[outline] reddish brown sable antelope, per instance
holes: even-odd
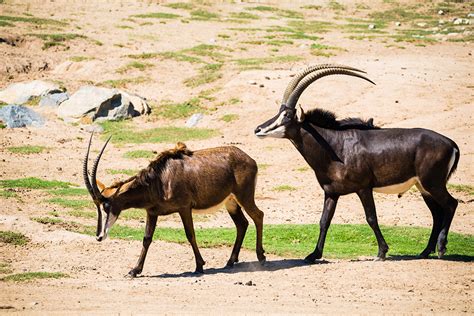
[[[187,238],[193,248],[196,264],[196,273],[203,273],[204,261],[197,246],[193,224],[192,211],[204,210],[217,207],[224,204],[236,226],[237,234],[235,242],[227,267],[231,267],[237,262],[241,246],[249,223],[242,212],[241,206],[256,224],[256,251],[258,260],[263,264],[265,260],[264,251],[262,246],[263,214],[256,205],[254,199],[257,171],[256,162],[240,149],[230,146],[191,151],[182,143],[178,143],[175,148],[161,153],[144,169],[134,176],[124,181],[115,183],[108,188],[95,179],[100,159],[110,138],[104,145],[93,165],[90,182],[88,175],[88,157],[92,139],[91,135],[83,166],[83,173],[85,184],[97,207],[98,218],[96,235],[99,242],[106,239],[109,230],[118,218],[122,210],[130,208],[145,208],[147,213],[147,218],[142,251],[136,266],[128,273],[132,278],[142,272],[147,251],[151,243],[158,217],[178,212],[182,220]],[[107,216],[102,224],[102,210]]]
[[[365,211],[367,222],[374,231],[378,244],[378,259],[385,259],[388,247],[379,228],[373,196],[373,191],[385,193],[402,194],[416,184],[433,216],[433,227],[427,246],[420,255],[424,258],[434,251],[437,243],[439,258],[445,253],[448,233],[458,202],[449,193],[446,188],[446,183],[456,169],[460,155],[459,147],[450,139],[433,131],[419,128],[408,129],[396,128],[379,128],[374,126],[372,119],[366,121],[356,118],[337,120],[333,113],[318,109],[304,113],[301,107],[296,108],[299,97],[310,84],[324,76],[340,74],[358,77],[374,83],[363,75],[363,71],[342,65],[324,64],[309,67],[297,75],[289,84],[284,94],[281,107],[277,115],[256,128],[254,133],[261,138],[267,137],[288,138],[315,172],[316,177],[325,194],[323,211],[320,222],[320,235],[314,251],[306,257],[306,261],[312,262],[322,257],[325,239],[339,196],[354,193],[359,196]]]

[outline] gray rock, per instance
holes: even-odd
[[[438,13],[438,15],[444,15],[444,11],[443,10],[439,10]]]
[[[419,27],[423,27],[423,28],[427,26],[427,23],[423,22],[422,22],[415,24]]]
[[[44,120],[39,114],[27,107],[20,105],[8,105],[0,108],[0,120],[4,122],[8,128],[16,128],[20,127],[31,126],[38,127],[44,125]]]
[[[395,24],[397,27],[401,26],[401,22],[397,22],[399,21],[395,22]]]
[[[369,24],[368,27],[368,29],[375,29],[376,28],[375,24]]]
[[[63,102],[69,98],[69,94],[67,92],[57,91],[59,90],[55,90],[43,96],[42,96],[40,101],[39,104],[40,107],[52,107],[56,108]]]
[[[202,113],[195,113],[197,114],[193,114],[187,121],[185,125],[187,127],[193,127],[197,125],[198,123],[204,116]]]
[[[57,111],[58,116],[69,122],[74,122],[79,120],[84,117],[88,117],[93,121],[116,120],[150,113],[150,108],[145,100],[135,95],[131,95],[125,92],[116,89],[112,89],[90,86],[83,86],[67,100],[60,105]]]
[[[50,91],[59,89],[59,86],[53,83],[43,81],[39,80],[35,80],[30,82],[24,82],[16,83],[12,84],[5,89],[0,92],[0,101],[11,104],[24,104],[33,97],[42,95],[46,94]]]

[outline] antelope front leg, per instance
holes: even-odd
[[[196,264],[196,268],[195,273],[204,273],[203,266],[205,263],[199,251],[196,241],[194,228],[193,224],[192,213],[191,215],[192,209],[187,209],[179,212],[182,221],[185,229],[186,236],[192,247],[194,253]]]
[[[158,215],[152,215],[147,211],[147,219],[144,237],[143,240],[143,247],[140,256],[136,265],[128,274],[129,276],[133,278],[140,274],[141,274],[144,264],[148,249],[152,241],[153,235],[156,227],[157,219]]]

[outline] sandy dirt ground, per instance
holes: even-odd
[[[40,25],[19,22],[13,27],[0,27],[0,38],[15,38],[14,45],[0,41],[0,89],[14,82],[37,79],[59,82],[71,92],[86,84],[98,84],[115,79],[146,78],[126,85],[124,89],[147,98],[154,107],[164,100],[183,102],[211,88],[213,100],[203,102],[210,109],[197,127],[218,129],[220,136],[185,143],[192,149],[234,144],[246,152],[260,165],[256,202],[265,215],[265,224],[288,224],[317,223],[322,211],[322,192],[312,172],[289,141],[274,139],[259,140],[252,134],[255,127],[277,113],[279,100],[292,74],[310,64],[332,62],[363,68],[377,85],[373,86],[356,79],[336,76],[322,80],[305,92],[300,101],[304,109],[319,107],[333,110],[340,117],[374,118],[375,124],[384,127],[421,127],[435,130],[455,140],[462,151],[458,169],[449,182],[456,184],[474,185],[474,90],[472,42],[441,41],[427,44],[395,42],[389,36],[393,30],[393,20],[386,34],[374,39],[350,40],[342,28],[332,27],[327,33],[317,34],[323,45],[340,47],[329,57],[312,55],[309,47],[311,40],[295,40],[292,44],[280,46],[244,44],[264,38],[266,28],[288,25],[291,19],[262,12],[245,10],[257,4],[220,2],[209,5],[193,2],[193,6],[225,17],[234,12],[252,12],[261,17],[238,24],[230,19],[202,21],[191,20],[189,10],[173,9],[155,1],[0,1],[0,15],[47,18],[65,22],[68,26]],[[206,262],[204,275],[193,276],[194,262],[191,246],[156,241],[151,246],[142,276],[132,280],[123,277],[135,263],[141,247],[138,241],[109,240],[99,244],[91,237],[31,221],[32,216],[45,216],[54,209],[65,219],[93,225],[95,219],[74,219],[58,206],[45,202],[49,195],[41,190],[15,189],[20,198],[0,198],[0,229],[20,232],[32,239],[28,245],[20,247],[0,243],[0,261],[9,265],[13,272],[52,271],[67,273],[70,278],[25,282],[0,282],[0,313],[51,314],[117,313],[132,314],[225,314],[388,313],[474,313],[474,262],[430,259],[390,258],[383,262],[374,262],[371,257],[352,260],[327,260],[308,266],[299,258],[282,258],[268,254],[266,266],[260,266],[253,251],[242,250],[239,263],[231,270],[223,268],[231,252],[230,248],[200,249]],[[0,179],[31,177],[82,184],[81,167],[89,132],[86,125],[69,125],[58,119],[53,111],[41,110],[48,121],[43,128],[0,129]],[[219,45],[226,55],[219,80],[197,87],[188,87],[182,81],[198,74],[200,65],[164,58],[144,60],[153,65],[144,70],[117,71],[132,61],[129,54],[180,51],[201,44]],[[346,9],[337,11],[324,1],[273,2],[257,1],[262,5],[304,13],[305,21],[319,20],[340,24],[347,18],[366,18],[371,12],[391,9],[392,1],[339,1]],[[431,227],[431,215],[418,192],[412,190],[402,196],[375,194],[379,223],[387,225]],[[159,152],[174,145],[164,143],[110,145],[101,162],[100,179],[107,183],[127,177],[106,173],[105,169],[139,169],[147,166],[147,159],[127,159],[122,156],[130,150],[151,150]],[[474,234],[474,198],[469,193],[452,191],[460,202],[450,231]],[[333,223],[365,223],[364,213],[357,196],[349,195],[340,199]],[[273,56],[298,55],[299,61],[262,64],[262,69],[242,70],[235,59]],[[42,49],[44,41],[32,33],[77,33],[87,37],[69,40],[63,45]],[[186,119],[168,120],[153,115],[134,119],[133,123],[140,129],[171,125],[183,126]],[[233,223],[224,210],[195,221],[195,227],[233,227]],[[49,149],[38,154],[21,155],[10,152],[8,146],[43,145]],[[164,12],[182,15],[177,19],[142,19],[131,16],[152,12]],[[157,227],[182,227],[178,216],[161,218]],[[237,120],[228,123],[219,119],[225,114],[236,114]],[[294,187],[294,191],[274,191],[279,184]],[[474,9],[467,4],[457,4],[467,14]],[[92,146],[96,154],[102,144],[97,140]],[[410,7],[421,2],[405,1],[402,6]],[[143,221],[130,221],[129,225],[144,226]],[[311,10],[301,8],[309,4],[321,7]],[[238,31],[237,28],[250,28],[258,31]]]

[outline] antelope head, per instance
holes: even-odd
[[[106,239],[109,230],[113,225],[117,219],[122,209],[116,206],[114,202],[114,196],[118,189],[116,188],[106,188],[101,182],[96,179],[97,170],[100,159],[111,137],[107,140],[99,154],[94,162],[91,174],[91,179],[89,179],[88,172],[88,161],[90,148],[93,134],[91,134],[83,165],[83,175],[86,187],[88,190],[97,208],[98,222],[97,220],[96,238],[98,242]],[[105,212],[105,220],[103,221],[102,212]]]
[[[354,76],[364,79],[374,84],[372,81],[363,75],[364,71],[354,68],[342,65],[332,64],[322,64],[308,67],[294,77],[285,90],[281,103],[281,107],[276,115],[259,126],[255,130],[255,135],[260,138],[268,137],[281,138],[288,138],[290,131],[305,120],[304,112],[301,106],[296,106],[299,98],[306,88],[315,81],[325,76],[338,74]]]

